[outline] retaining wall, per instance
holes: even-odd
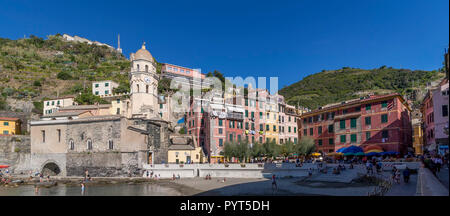
[[[245,164],[245,166],[241,166],[241,164],[168,164],[156,164],[152,165],[148,164],[143,164],[143,169],[158,175],[162,178],[169,178],[173,177],[173,174],[186,178],[199,177],[204,177],[209,174],[213,177],[242,178],[269,178],[274,174],[278,177],[286,177],[290,176],[295,177],[300,177],[308,175],[308,171],[310,168],[317,171],[317,164],[308,163],[303,165],[302,167],[298,167],[293,163],[288,163],[274,164],[276,163],[266,164],[261,163],[255,164]],[[385,162],[383,165],[385,170],[390,170],[394,165],[399,169],[404,169],[407,167],[411,169],[416,169],[419,167],[419,163],[415,162]],[[327,164],[327,167],[332,168],[337,167],[337,164]],[[146,176],[146,172],[144,172],[144,177]]]

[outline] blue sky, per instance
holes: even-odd
[[[449,0],[422,1],[408,0],[336,0],[332,1],[318,0],[274,1],[130,1],[72,1],[65,3],[61,1],[46,1],[0,0],[0,37],[14,39],[32,34],[42,37],[52,34],[61,33],[80,36],[117,46],[117,34],[121,34],[121,45],[126,56],[140,48],[143,41],[147,42],[147,48],[158,61],[194,68],[201,68],[204,73],[217,69],[227,76],[279,76],[279,88],[294,83],[311,74],[319,72],[323,69],[338,69],[345,66],[369,69],[384,65],[400,68],[432,70],[442,66],[444,49],[449,45]]]

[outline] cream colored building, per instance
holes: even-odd
[[[108,96],[113,94],[113,89],[118,87],[119,85],[119,84],[110,80],[105,80],[107,81],[97,81],[92,83],[92,94],[96,95],[97,96]]]
[[[62,97],[48,100],[44,100],[43,105],[44,105],[43,110],[43,115],[46,115],[51,114],[57,112],[60,108],[69,106],[73,106],[77,104],[78,103],[74,102],[74,97],[72,96],[68,96],[70,97]]]

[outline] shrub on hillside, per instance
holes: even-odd
[[[73,79],[73,78],[69,72],[65,71],[62,71],[57,74],[57,78],[63,80],[69,80]]]

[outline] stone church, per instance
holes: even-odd
[[[144,164],[168,163],[169,134],[173,132],[168,126],[168,122],[162,119],[158,113],[158,77],[156,71],[156,62],[146,47],[144,42],[141,49],[130,55],[131,65],[131,70],[129,74],[130,84],[130,98],[120,101],[122,112],[112,114],[108,112],[109,108],[102,105],[81,105],[70,107],[66,107],[58,112],[43,116],[40,120],[30,122],[31,140],[31,150],[30,169],[43,171],[53,175],[72,176],[82,176],[88,169],[90,176],[134,176],[139,175]]]

